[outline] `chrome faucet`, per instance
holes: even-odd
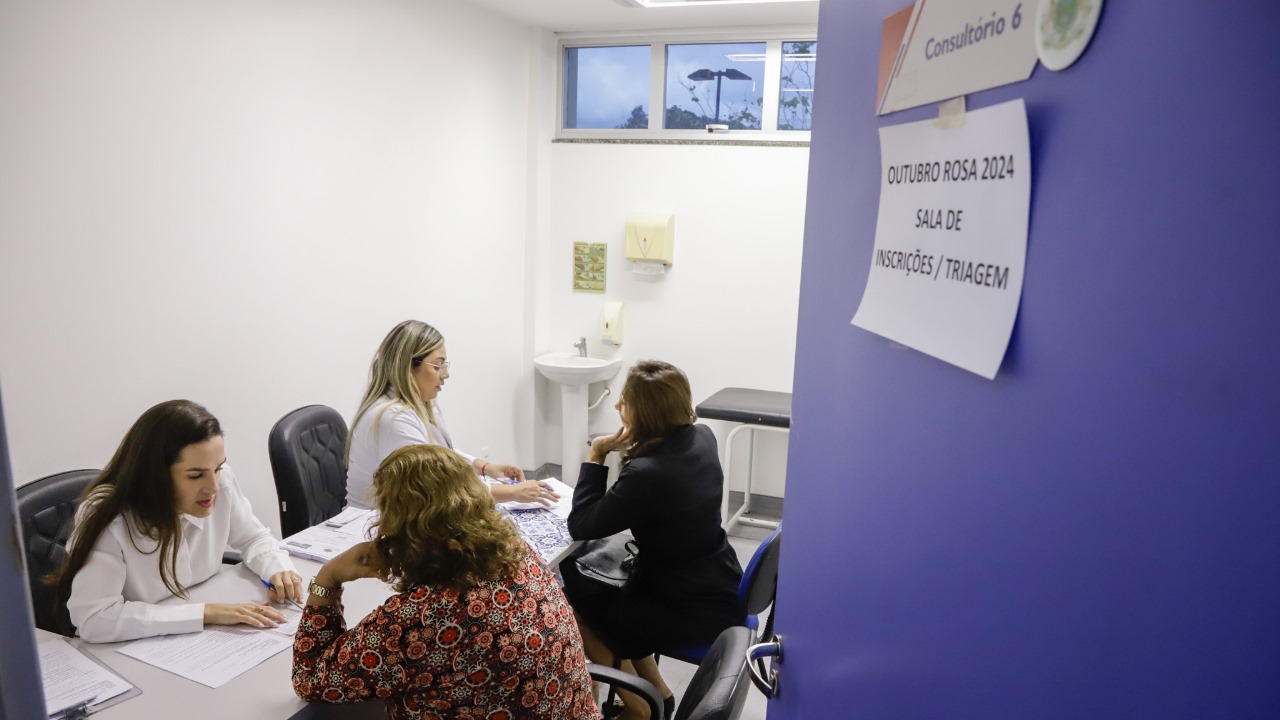
[[[585,337],[581,337],[579,341],[573,345],[578,351],[580,357],[587,358],[587,342]]]

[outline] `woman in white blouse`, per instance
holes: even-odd
[[[302,580],[268,529],[256,518],[226,462],[222,431],[216,418],[198,403],[176,399],[151,407],[131,427],[109,463],[84,492],[68,548],[69,562],[55,577],[58,616],[88,642],[105,642],[198,631],[208,624],[272,627],[285,618],[279,611],[260,603],[205,603],[159,604],[164,599],[175,596],[187,598],[186,589],[215,575],[221,568],[223,552],[228,545],[240,552],[246,566],[270,584],[271,600],[302,599]]]
[[[523,471],[517,465],[491,462],[457,451],[445,427],[437,397],[450,373],[443,335],[431,325],[410,319],[400,323],[383,339],[371,364],[368,387],[353,420],[347,442],[347,505],[371,509],[374,499],[372,476],[384,459],[397,449],[410,445],[431,444],[450,448],[467,460],[480,477],[515,481],[489,485],[496,502],[516,501],[549,504],[559,498],[544,482],[525,481]]]

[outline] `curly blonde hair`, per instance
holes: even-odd
[[[491,494],[464,458],[448,448],[432,445],[412,445],[395,450],[383,461],[373,477],[379,519],[374,531],[374,543],[388,576],[400,593],[414,586],[439,584],[460,589],[513,574],[522,562],[521,541],[514,528],[496,508]]]

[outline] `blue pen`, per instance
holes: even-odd
[[[268,581],[264,579],[260,579],[260,582],[267,588],[273,591],[277,589],[273,584]],[[304,609],[301,604],[294,600],[286,597],[286,600],[291,603],[300,610]]]

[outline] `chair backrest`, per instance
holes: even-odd
[[[269,434],[269,456],[279,501],[282,536],[287,537],[336,515],[345,506],[346,490],[346,470],[342,460],[347,436],[347,427],[341,415],[334,409],[321,405],[311,405],[289,412],[274,425]]]
[[[776,594],[782,526],[781,521],[777,528],[757,548],[744,571],[742,580],[739,587],[739,597],[748,616],[757,615],[762,612],[772,604]]]
[[[742,711],[751,682],[746,678],[747,668],[746,653],[754,638],[753,631],[743,626],[734,626],[723,631],[710,648],[689,683],[674,716],[675,720],[736,720]]]
[[[26,560],[30,593],[37,627],[52,632],[61,632],[54,620],[52,589],[43,583],[44,576],[60,567],[67,559],[66,544],[74,526],[74,519],[81,493],[98,474],[100,470],[84,469],[65,472],[43,478],[19,488],[15,492]]]

